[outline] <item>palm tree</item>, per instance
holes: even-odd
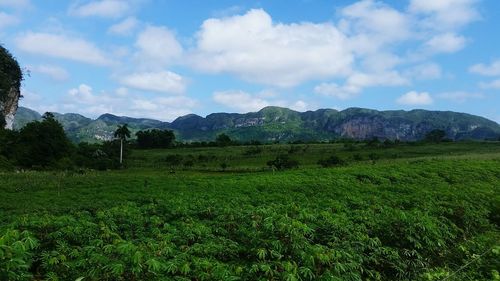
[[[123,143],[125,139],[125,142],[127,138],[130,138],[130,132],[128,128],[128,124],[123,124],[125,125],[118,125],[117,129],[114,133],[114,137],[120,139],[120,164],[122,164],[123,160]]]

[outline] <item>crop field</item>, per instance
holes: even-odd
[[[112,171],[77,170],[64,172],[38,171],[0,173],[0,280],[330,280],[500,280],[500,142],[406,144],[371,147],[364,144],[307,144],[135,150],[128,156],[125,169]],[[299,166],[286,170],[270,169],[266,163],[284,153]],[[317,162],[334,155],[343,161],[324,168]]]

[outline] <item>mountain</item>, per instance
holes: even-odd
[[[61,122],[70,138],[76,142],[84,141],[94,142],[112,139],[114,131],[119,124],[128,124],[134,136],[137,131],[155,128],[174,130],[178,139],[186,141],[212,141],[219,133],[225,133],[235,139],[242,141],[257,140],[265,142],[273,141],[314,140],[327,140],[335,138],[369,139],[373,138],[409,141],[422,139],[428,132],[434,129],[441,129],[446,131],[447,137],[456,140],[473,139],[477,140],[488,139],[498,139],[500,135],[500,125],[488,119],[473,115],[448,111],[437,111],[417,110],[405,111],[401,110],[381,111],[359,108],[351,108],[340,111],[329,109],[320,109],[315,111],[299,112],[279,107],[266,107],[259,111],[242,114],[234,113],[214,113],[203,117],[191,114],[177,118],[171,123],[151,119],[126,117],[104,114],[94,120],[78,114],[54,114],[56,119]],[[28,122],[41,119],[40,114],[32,110],[20,107],[14,122],[14,128],[19,129]]]

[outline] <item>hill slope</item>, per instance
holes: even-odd
[[[340,111],[329,109],[320,109],[315,111],[299,112],[285,108],[275,107],[266,107],[259,111],[244,114],[230,113],[214,113],[204,117],[193,114],[186,115],[178,118],[171,123],[149,119],[121,117],[110,114],[105,114],[94,120],[85,117],[77,114],[54,114],[61,123],[72,140],[93,142],[111,139],[117,125],[127,123],[134,135],[136,131],[154,128],[171,129],[175,131],[179,139],[187,141],[209,141],[214,139],[217,134],[225,133],[236,139],[243,141],[256,140],[265,141],[322,140],[338,138],[369,139],[375,137],[382,139],[397,139],[405,141],[419,140],[424,137],[426,133],[434,129],[442,129],[446,131],[448,137],[455,140],[472,139],[498,139],[500,135],[500,125],[485,118],[468,114],[448,111],[435,111],[419,110],[405,111],[401,110],[391,111],[381,111],[358,108],[351,108]],[[28,122],[39,119],[41,115],[31,110],[21,107],[16,116],[14,128],[19,129]]]

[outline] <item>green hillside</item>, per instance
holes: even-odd
[[[77,114],[56,114],[56,118],[62,123],[70,138],[76,142],[84,141],[91,142],[110,140],[117,125],[127,123],[134,135],[137,131],[155,128],[164,129],[171,129],[175,131],[178,139],[184,141],[212,141],[219,133],[226,133],[234,139],[241,141],[257,140],[262,142],[289,141],[329,140],[337,138],[347,138],[360,140],[373,138],[408,141],[421,140],[430,130],[441,129],[445,131],[448,138],[455,140],[497,140],[500,136],[500,125],[485,118],[468,114],[446,111],[429,111],[423,110],[401,111],[381,111],[358,108],[351,108],[341,111],[329,109],[320,109],[315,111],[299,112],[285,108],[275,107],[267,107],[259,111],[244,114],[228,113],[214,113],[204,117],[193,114],[186,115],[178,118],[171,123],[148,119],[121,117],[110,114],[105,114],[94,120],[85,117]],[[26,108],[19,108],[14,127],[18,129],[30,121],[39,119],[41,115]]]

